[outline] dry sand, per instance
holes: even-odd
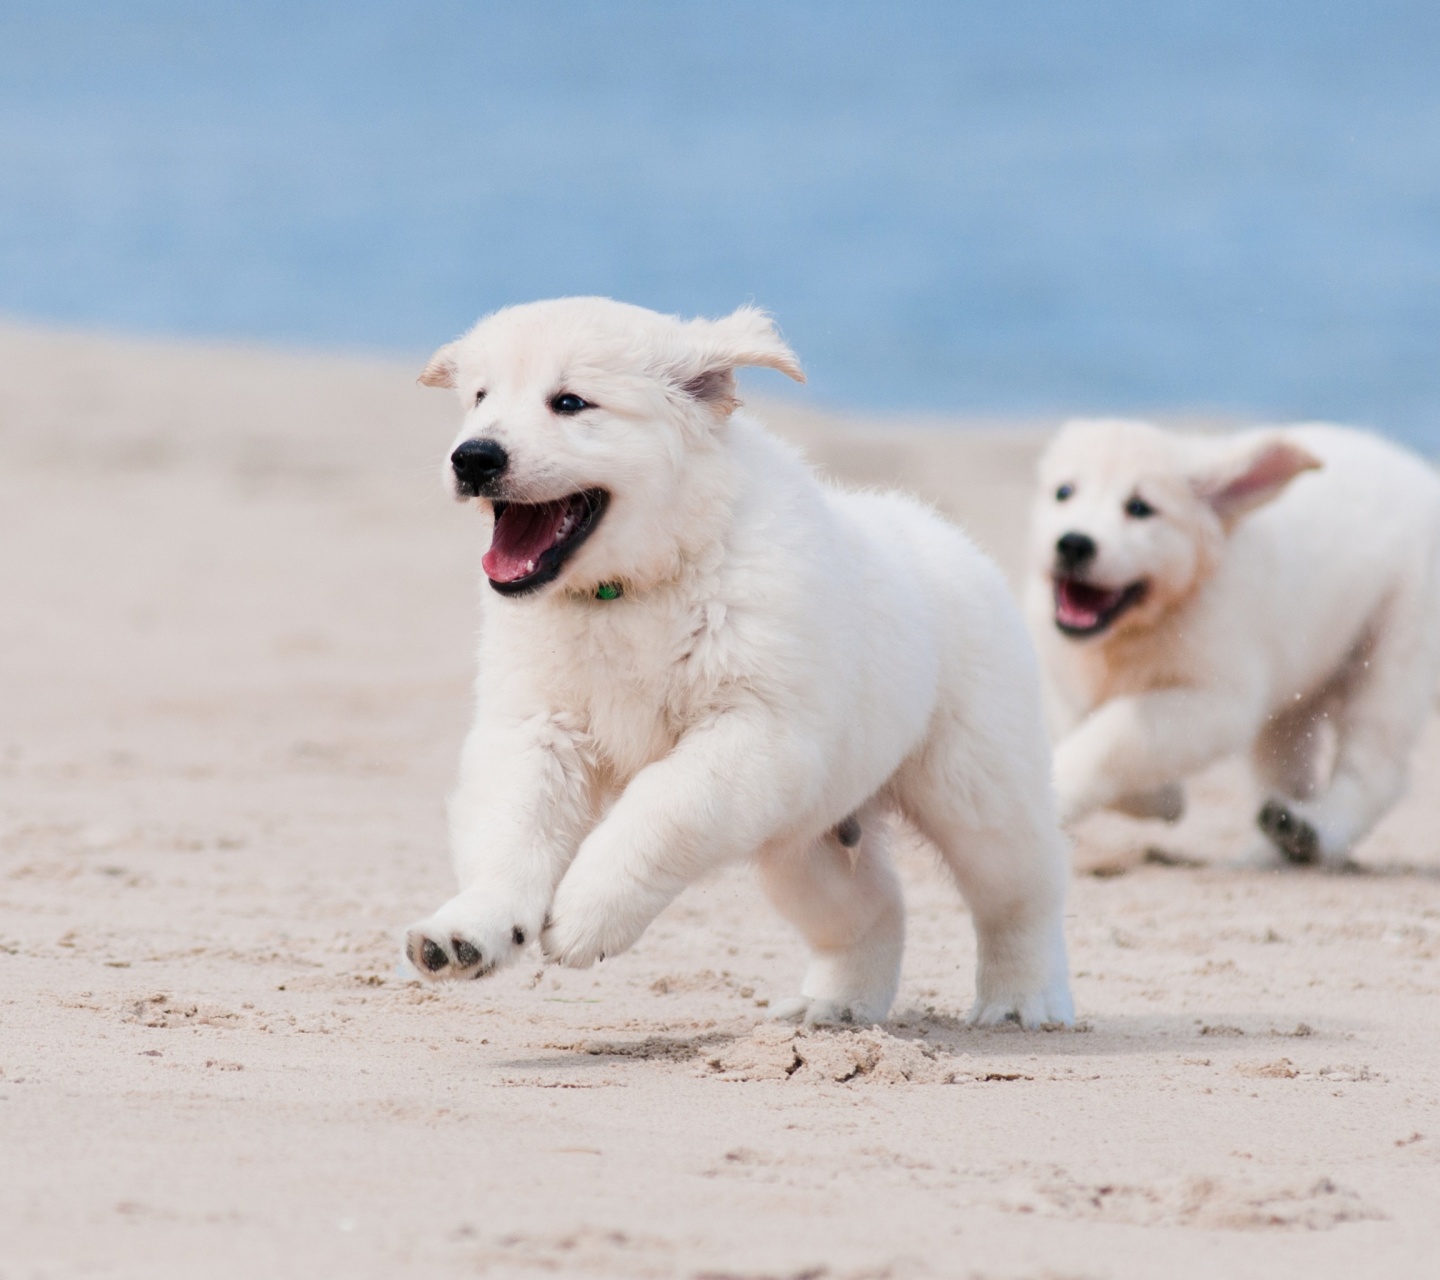
[[[385,1276],[984,1277],[1432,1277],[1440,1273],[1440,956],[1439,733],[1428,734],[1414,792],[1366,847],[1364,875],[1246,874],[1219,864],[1245,837],[1251,805],[1241,773],[1221,767],[1202,783],[1194,816],[1177,829],[1103,818],[1082,831],[1069,920],[1081,1030],[1046,1034],[964,1030],[974,951],[963,907],[920,850],[904,859],[913,930],[895,1018],[883,1031],[801,1034],[766,1023],[766,1004],[795,990],[803,951],[739,868],[682,896],[631,953],[584,973],[524,964],[484,983],[426,990],[396,970],[396,932],[451,893],[441,809],[466,721],[480,549],[474,515],[443,500],[435,476],[453,409],[398,364],[133,343],[11,329],[0,341],[0,1278]],[[886,432],[787,408],[771,419],[847,477],[911,484],[965,523],[1013,570],[1038,431]]]

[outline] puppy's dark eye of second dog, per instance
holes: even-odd
[[[474,405],[477,406],[485,400],[487,392],[483,389],[476,392],[474,400]]]
[[[595,407],[581,397],[572,393],[561,393],[553,397],[549,406],[553,412],[562,415],[570,415],[577,414],[587,409]]]
[[[1138,496],[1133,496],[1127,502],[1124,509],[1127,516],[1139,519],[1147,518],[1157,514],[1156,509]]]
[[[1066,483],[1059,486],[1055,492],[1055,501],[1060,502],[1066,501],[1074,494],[1074,487],[1070,484]]]

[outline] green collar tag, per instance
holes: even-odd
[[[617,599],[623,595],[623,588],[619,583],[607,582],[598,585],[595,591],[595,599],[606,601]]]

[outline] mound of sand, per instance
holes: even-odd
[[[850,1030],[806,1029],[771,1023],[758,1026],[748,1036],[734,1042],[706,1060],[706,1065],[723,1079],[735,1081],[790,1081],[800,1084],[822,1082],[882,1084],[919,1083],[953,1084],[959,1076],[956,1064],[944,1061],[934,1049],[888,1034],[884,1029],[871,1027]]]

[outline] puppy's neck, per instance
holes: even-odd
[[[1146,619],[1144,625],[1121,629],[1075,651],[1072,659],[1086,689],[1088,703],[1091,708],[1118,696],[1133,695],[1188,684],[1195,665],[1186,631],[1187,606],[1192,597],[1187,595],[1184,600],[1171,603],[1155,617]]]
[[[585,578],[566,585],[564,597],[568,603],[601,608],[632,607],[659,593],[670,595],[703,590],[703,583],[714,576],[724,562],[743,489],[743,476],[731,449],[727,422],[716,428],[709,439],[688,451],[669,501],[644,512],[643,534],[595,566]]]

